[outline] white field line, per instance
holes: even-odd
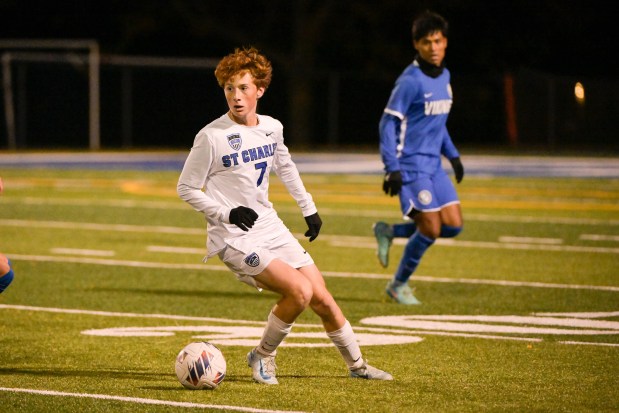
[[[135,232],[156,233],[164,233],[190,235],[206,235],[206,229],[189,228],[165,226],[151,226],[120,224],[109,224],[89,223],[58,221],[43,221],[29,220],[7,219],[0,219],[0,224],[6,226],[41,228],[62,229],[80,229],[102,231]]]
[[[164,233],[190,235],[206,235],[205,229],[162,226],[150,226],[119,224],[107,224],[54,221],[47,221],[4,219],[0,219],[0,225],[22,227],[68,229],[79,229],[103,231],[135,232],[150,233]],[[536,244],[506,243],[471,241],[463,241],[448,239],[440,239],[436,241],[436,245],[460,247],[506,249],[559,251],[570,252],[603,253],[619,254],[619,248],[575,246],[563,246]],[[331,242],[333,246],[375,249],[375,243],[370,241],[370,237],[357,237],[333,235],[321,235],[321,240],[326,240]],[[403,239],[395,239],[394,244],[404,245],[407,241]],[[304,238],[301,234],[296,234],[296,238]]]
[[[115,255],[115,251],[107,250],[80,249],[72,248],[51,248],[50,252],[54,254],[76,255],[93,256],[110,257]]]
[[[231,324],[237,327],[245,325],[253,326],[262,328],[267,324],[263,321],[236,320],[232,319],[166,314],[116,312],[74,309],[57,308],[53,307],[41,307],[21,305],[0,304],[0,309],[7,309],[23,311],[43,312],[65,314],[80,314],[107,317],[146,318],[168,320],[175,320],[198,321],[208,323],[210,322],[220,324],[224,323]],[[414,335],[434,335],[456,337],[494,339],[503,340],[530,341],[541,342],[543,339],[531,337],[516,337],[460,332],[417,330],[378,327],[356,326],[355,329],[358,332],[369,332]],[[321,329],[324,327],[320,324],[309,324],[295,323],[296,328]],[[199,329],[199,327],[193,326],[174,326],[174,330],[186,330]],[[165,329],[165,327],[152,327],[152,329]]]
[[[536,282],[523,282],[503,280],[473,279],[424,276],[420,275],[414,275],[410,280],[415,281],[447,283],[475,284],[520,287],[547,288],[590,290],[615,291],[619,292],[619,287],[610,286],[581,285],[548,283]],[[322,271],[324,276],[337,277],[363,278],[378,279],[391,279],[392,275],[360,273],[332,272],[328,271]]]
[[[560,341],[558,342],[562,344],[575,345],[583,345],[600,346],[615,347],[619,347],[619,344],[613,343],[608,343],[588,342],[568,341]]]
[[[498,241],[502,243],[513,243],[536,244],[550,244],[555,245],[563,243],[563,240],[559,238],[549,238],[527,237],[503,236],[500,236]]]
[[[78,393],[64,392],[49,390],[44,390],[20,388],[12,388],[0,387],[0,391],[15,393],[25,393],[49,396],[84,398],[118,401],[139,404],[168,406],[175,407],[209,409],[255,413],[304,413],[300,411],[276,410],[270,410],[239,406],[223,405],[207,404],[151,399],[119,396],[100,394]]]
[[[72,257],[64,257],[32,255],[15,254],[4,252],[4,254],[16,260],[51,262],[82,263],[96,265],[121,266],[166,269],[184,269],[199,270],[222,271],[227,272],[230,270],[226,266],[222,265],[192,264],[185,264],[150,262],[114,260],[94,258]],[[523,287],[569,289],[611,291],[619,291],[619,287],[611,286],[581,285],[532,282],[522,282],[502,280],[473,279],[459,278],[433,277],[429,276],[415,275],[412,281],[491,285],[514,287]],[[322,271],[322,274],[327,277],[353,278],[376,279],[390,279],[392,276],[388,274],[370,273],[348,272]]]
[[[150,201],[122,199],[95,199],[45,198],[26,197],[22,198],[13,198],[9,200],[2,200],[9,202],[27,205],[56,205],[79,206],[95,206],[99,207],[104,206],[110,207],[127,208],[162,209],[167,210],[173,209],[186,210],[191,210],[191,207],[179,199],[177,202],[169,201]]]
[[[588,234],[581,234],[579,238],[582,240],[599,241],[615,241],[619,242],[619,235],[616,236],[612,235],[608,235]]]
[[[21,305],[0,304],[0,309],[11,309],[25,311],[30,311],[45,312],[67,314],[77,314],[92,315],[106,317],[148,318],[159,319],[181,320],[222,323],[228,323],[238,325],[264,326],[265,322],[205,317],[164,314],[150,313],[139,313],[117,312],[89,310],[48,307],[41,307]],[[311,325],[299,324],[299,326],[306,327],[316,327],[320,325]]]
[[[414,335],[434,335],[441,336],[534,342],[542,342],[543,338],[497,335],[468,331],[477,329],[481,326],[486,326],[485,330],[491,332],[493,328],[488,329],[485,321],[498,321],[495,328],[501,328],[502,323],[512,323],[526,325],[534,324],[539,325],[561,325],[573,327],[591,328],[593,321],[584,321],[579,324],[559,313],[559,318],[548,320],[539,317],[513,316],[481,316],[477,315],[465,316],[460,315],[394,316],[378,317],[379,321],[373,318],[360,320],[362,324],[372,324],[385,325],[385,327],[374,327],[360,326],[356,328],[357,332]],[[238,326],[250,325],[258,327],[258,331],[264,326],[264,322],[241,320],[236,320],[166,314],[144,314],[56,308],[0,304],[0,309],[10,309],[15,310],[73,314],[81,314],[112,317],[149,318],[180,320],[186,320],[234,324],[234,331],[238,333],[243,327]],[[425,328],[414,319],[437,319],[470,320],[480,321],[482,324],[474,324],[461,331],[443,331],[443,329]],[[130,330],[134,334],[139,331],[142,336],[150,336],[153,332],[186,331],[202,332],[207,331],[213,332],[217,331],[217,326],[207,327],[203,325],[195,326],[175,326],[143,327],[131,327],[119,329],[125,332]],[[618,343],[598,343],[574,341],[566,341],[561,344],[588,345],[598,345],[619,347]],[[612,328],[615,323],[611,321],[602,321],[600,325],[592,328]],[[324,328],[319,324],[298,324],[297,327],[319,329]],[[416,323],[409,328],[403,329],[399,328],[412,321]],[[229,327],[222,326],[222,333],[229,333]],[[616,334],[614,330],[595,333],[608,334]],[[607,317],[613,316],[614,312],[602,313]],[[542,334],[555,334],[549,331],[543,331]],[[572,331],[581,334],[584,330],[576,330]],[[145,330],[151,334],[143,335]],[[252,333],[242,333],[243,336]]]
[[[613,312],[576,312],[568,313],[570,312],[555,313],[551,312],[545,313],[533,313],[534,316],[538,316],[545,317],[545,316],[552,317],[559,317],[580,318],[584,318],[589,319],[594,318],[598,318],[619,317],[619,311],[615,311]]]
[[[113,266],[121,266],[143,268],[173,269],[196,270],[225,271],[230,271],[227,267],[223,265],[189,264],[168,263],[120,260],[105,259],[99,258],[75,257],[46,256],[38,255],[13,254],[3,251],[3,253],[13,259],[19,260],[20,259],[27,261],[51,262],[74,263]]]
[[[447,246],[480,248],[526,250],[538,250],[564,252],[602,253],[619,254],[619,248],[596,247],[559,245],[531,244],[490,242],[480,241],[462,241],[450,239],[438,239],[436,242],[437,245]]]
[[[266,322],[255,321],[223,319],[207,317],[186,316],[167,314],[129,313],[72,309],[57,308],[53,307],[38,307],[32,306],[0,304],[0,309],[7,309],[23,311],[29,311],[44,312],[66,314],[80,314],[110,317],[147,318],[178,320],[185,320],[207,322],[214,322],[220,324],[224,323],[233,324],[238,330],[238,326],[248,325],[263,328]],[[532,337],[516,337],[499,335],[452,331],[405,329],[391,328],[400,325],[399,321],[395,321],[394,326],[380,327],[356,326],[355,330],[359,333],[365,332],[370,333],[379,333],[413,335],[430,335],[452,337],[474,338],[534,342],[542,342],[544,339]],[[180,326],[176,325],[171,329],[174,331],[200,331],[205,326]],[[295,323],[296,328],[321,329],[324,327],[320,324],[307,324]],[[147,327],[148,330],[163,330],[168,331],[170,327]],[[254,344],[248,344],[249,347]]]
[[[238,320],[219,318],[192,316],[186,316],[169,314],[135,313],[116,312],[74,309],[57,308],[53,307],[41,307],[21,305],[0,304],[0,309],[7,309],[23,311],[44,312],[64,314],[80,314],[107,317],[144,318],[194,321],[211,322],[220,324],[225,323],[237,326],[250,325],[248,326],[264,327],[266,323],[263,321]],[[513,340],[534,341],[542,341],[542,339],[527,337],[513,337],[475,334],[458,332],[452,332],[432,331],[422,330],[418,331],[388,328],[384,328],[360,326],[354,328],[359,332],[371,332],[399,334],[419,334],[449,336]],[[295,323],[295,328],[306,328],[321,329],[324,327],[320,324],[307,324]],[[190,326],[181,327],[175,326],[174,329],[180,330],[198,328]],[[152,327],[156,329],[159,327]]]
[[[464,216],[465,220],[469,221],[496,222],[523,223],[535,223],[556,224],[579,225],[591,225],[614,226],[619,226],[619,220],[611,220],[588,218],[553,217],[541,217],[521,216],[499,215],[480,214],[470,213],[465,213]]]
[[[462,241],[450,239],[438,239],[435,244],[445,246],[481,248],[502,249],[527,250],[538,250],[564,252],[602,253],[619,254],[619,248],[596,247],[559,245],[534,244],[508,243],[477,241]]]
[[[146,248],[148,252],[161,252],[179,254],[187,254],[206,255],[207,251],[205,248],[176,247],[168,246],[159,246],[151,245]]]
[[[538,250],[562,252],[602,253],[619,254],[619,248],[601,247],[576,246],[537,244],[510,243],[500,242],[476,241],[467,241],[448,239],[437,239],[434,245],[440,246],[491,249],[530,250]],[[331,244],[336,247],[376,249],[376,242],[367,237],[355,237],[325,236],[321,235],[323,240],[329,240]],[[406,245],[408,239],[395,239],[392,244],[399,245]]]
[[[189,206],[181,201],[176,202],[170,201],[154,201],[115,199],[91,200],[77,199],[24,197],[26,198],[4,198],[2,203],[10,203],[40,205],[63,205],[86,206],[106,206],[124,208],[165,209],[192,210]],[[465,213],[465,220],[470,221],[493,222],[564,224],[571,225],[592,225],[619,226],[619,220],[561,217],[544,217],[497,215],[469,213]],[[388,211],[382,210],[348,209],[320,208],[321,215],[326,215],[356,217],[371,217],[383,219],[401,219],[401,215],[396,209]],[[299,213],[298,207],[280,206],[277,211],[289,213]]]

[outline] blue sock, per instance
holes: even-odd
[[[456,236],[462,231],[462,227],[456,227],[443,224],[441,227],[440,237],[445,238],[452,238]]]
[[[392,226],[393,230],[393,234],[394,238],[409,238],[413,235],[416,230],[416,225],[413,221],[400,224],[395,224]]]
[[[10,259],[8,262],[10,269],[7,273],[1,276],[0,277],[0,293],[2,293],[9,285],[13,280],[14,276],[14,273],[11,267],[11,264]]]
[[[409,240],[404,250],[404,253],[397,271],[394,277],[394,281],[401,283],[406,283],[417,267],[425,251],[434,243],[434,239],[428,238],[417,230]]]

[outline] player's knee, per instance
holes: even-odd
[[[418,230],[423,236],[423,237],[432,242],[438,238],[441,234],[441,230],[439,227],[435,226],[428,226],[423,228],[419,228]],[[415,234],[413,234],[414,238]]]
[[[441,228],[440,237],[445,238],[451,238],[455,237],[462,231],[463,227],[461,226],[455,227],[457,226],[442,225]]]
[[[7,257],[2,254],[0,254],[0,276],[1,276],[7,273],[11,270],[11,267],[10,262]]]
[[[338,306],[331,294],[327,292],[324,294],[319,294],[321,295],[314,294],[310,303],[312,310],[322,319],[330,319],[338,310]]]
[[[308,307],[312,298],[313,291],[311,283],[303,278],[302,281],[297,284],[289,291],[287,295],[298,309],[300,311],[302,311]]]

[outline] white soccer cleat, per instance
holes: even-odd
[[[384,222],[380,221],[373,224],[373,229],[377,243],[377,255],[380,263],[382,267],[387,268],[389,259],[389,250],[392,244],[394,236],[392,227]]]
[[[365,361],[363,365],[359,368],[350,370],[350,377],[355,378],[359,378],[371,380],[394,380],[391,374],[387,372],[381,370],[367,364]]]
[[[275,373],[277,367],[275,361],[275,355],[269,356],[264,356],[260,354],[254,349],[247,354],[247,360],[248,366],[252,368],[252,376],[255,382],[272,385],[278,383]]]
[[[419,305],[422,303],[413,295],[413,291],[407,284],[403,284],[397,287],[393,285],[392,281],[388,281],[386,288],[386,294],[392,299],[398,303],[406,305]]]

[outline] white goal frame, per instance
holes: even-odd
[[[82,50],[88,51],[89,87],[89,149],[94,150],[99,150],[101,146],[100,139],[100,49],[96,40],[46,39],[37,40],[17,39],[0,40],[0,50],[17,50],[2,53],[3,81],[6,124],[7,122],[8,147],[13,150],[17,148],[11,66],[11,61],[42,61],[63,62],[75,55],[67,52],[62,53],[50,51],[57,50],[67,50],[76,52]],[[35,52],[31,50],[45,50],[48,52]]]

